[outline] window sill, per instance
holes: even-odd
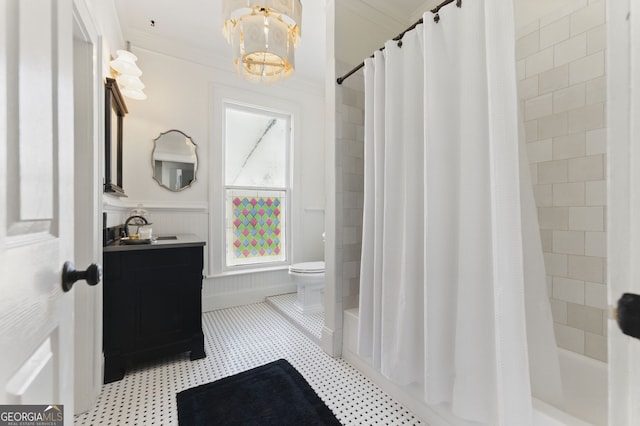
[[[207,275],[206,278],[208,279],[229,277],[230,276],[244,275],[251,274],[268,272],[272,272],[284,270],[288,270],[289,265],[277,265],[279,266],[265,267],[247,268],[235,270],[227,270],[223,272],[216,274]]]

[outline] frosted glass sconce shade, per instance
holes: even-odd
[[[117,58],[110,62],[110,65],[113,70],[117,72],[116,80],[123,95],[131,99],[142,100],[146,99],[147,97],[143,90],[145,86],[140,79],[142,72],[136,63],[137,57],[129,51],[125,50],[117,50]]]
[[[119,50],[115,53],[119,56],[111,62],[109,66],[121,74],[129,75],[138,77],[143,74],[140,68],[136,65],[137,57],[129,51],[123,50]]]

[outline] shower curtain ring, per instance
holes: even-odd
[[[399,40],[397,44],[398,47],[401,48],[403,44],[402,40]]]
[[[462,0],[456,0],[456,6],[459,8],[463,7],[462,6]]]
[[[439,15],[440,14],[436,13],[433,18],[435,23],[438,23],[440,19]]]

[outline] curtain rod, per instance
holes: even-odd
[[[462,0],[445,0],[434,8],[430,10],[434,15],[433,19],[437,23],[439,22],[440,18],[438,13],[441,8],[451,3],[456,2],[456,6],[460,8],[462,5]],[[402,47],[402,42],[401,40],[406,32],[413,30],[417,26],[423,23],[423,18],[421,18],[413,24],[391,40],[398,41],[398,45]],[[337,78],[337,84],[341,85],[346,79],[359,70],[364,67],[364,61],[357,66],[341,77]],[[384,46],[377,50],[383,51],[386,48]],[[369,56],[373,58],[373,55]]]

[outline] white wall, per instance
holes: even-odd
[[[85,0],[85,2],[94,25],[100,38],[101,44],[99,51],[100,57],[97,62],[97,66],[102,78],[111,77],[109,62],[116,54],[116,50],[125,48],[125,41],[122,34],[118,17],[113,0]],[[100,118],[100,134],[104,133],[103,107],[104,103],[104,91],[100,91],[100,95],[99,104],[101,108],[98,114]],[[107,226],[113,226],[121,223],[123,214],[119,213],[108,215]],[[100,137],[100,145],[98,151],[98,163],[103,169],[104,161],[104,139]],[[109,196],[103,196],[103,199],[109,200]],[[102,178],[104,178],[104,170],[102,170]]]
[[[292,262],[323,259],[322,233],[324,228],[324,88],[297,81],[285,81],[272,86],[257,85],[246,82],[226,70],[132,46],[131,50],[137,57],[148,99],[141,101],[125,99],[129,112],[124,121],[123,186],[128,198],[105,197],[107,210],[120,222],[130,209],[141,203],[150,212],[154,234],[194,233],[205,241],[205,281],[203,291],[203,309],[208,310],[262,301],[266,295],[295,291],[286,270],[240,274],[225,274],[222,265],[222,200],[220,196],[222,139],[220,103],[222,98],[267,107],[290,111],[294,117],[294,169],[291,212]],[[178,129],[190,136],[197,146],[198,164],[197,181],[188,189],[174,193],[161,187],[152,177],[151,155],[154,137],[170,129]]]
[[[113,0],[85,0],[91,14],[95,20],[95,24],[99,34],[102,38],[102,56],[101,67],[103,77],[110,76],[109,65],[110,55],[115,56],[116,50],[125,48],[125,42],[123,38],[118,17]]]

